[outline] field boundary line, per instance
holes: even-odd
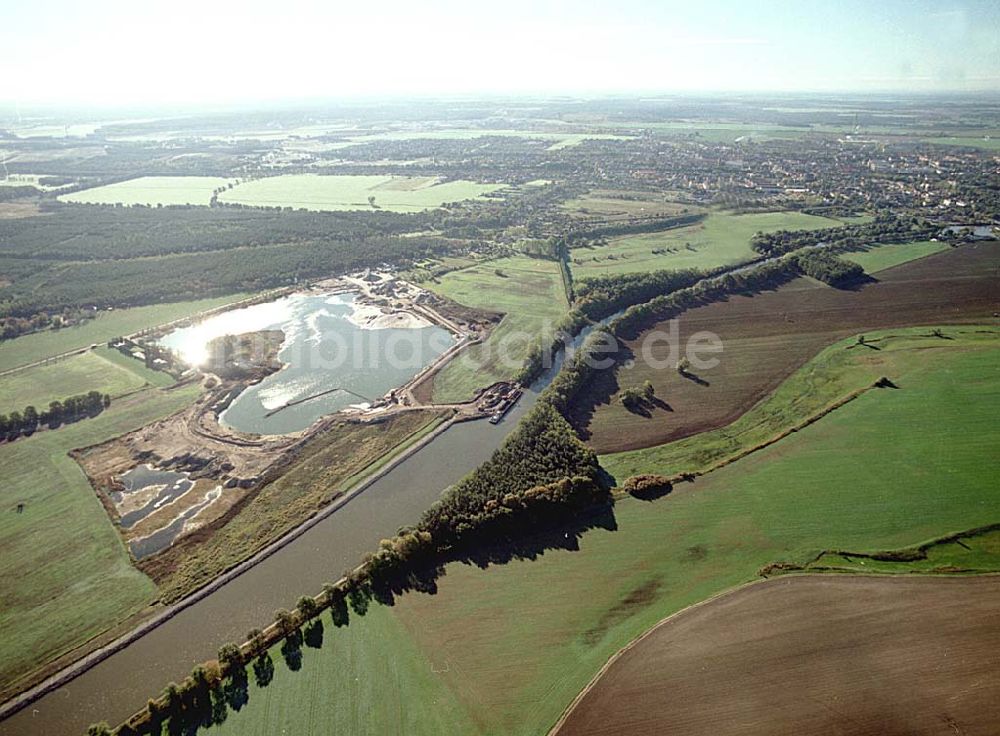
[[[714,464],[702,470],[694,471],[683,471],[668,477],[669,482],[673,484],[698,477],[703,477],[745,458],[754,453],[764,449],[817,422],[831,413],[853,401],[871,390],[877,388],[878,380],[870,385],[855,390],[795,424],[783,430],[767,439],[740,450],[718,461]]]
[[[684,607],[661,619],[615,652],[562,712],[558,720],[547,732],[547,736],[556,736],[570,715],[607,672],[619,659],[661,628],[683,615],[706,606],[719,600],[742,592],[756,586],[763,586],[802,579],[819,579],[829,578],[830,574],[809,572],[794,572],[781,575],[776,577],[750,580],[714,594],[707,598]],[[841,577],[864,579],[878,578],[912,580],[916,578],[924,578],[930,580],[943,579],[1000,578],[1000,573],[988,572],[976,575],[960,575],[944,573],[927,573],[916,576],[888,573],[854,574],[844,573]]]
[[[892,563],[906,563],[928,560],[927,552],[937,546],[958,543],[965,539],[972,539],[1000,530],[1000,522],[994,522],[962,531],[949,533],[906,547],[883,549],[872,552],[858,552],[837,548],[825,548],[802,564],[777,562],[764,566],[758,573],[764,576],[770,575],[779,576],[798,572],[819,574],[846,573],[857,575],[886,574],[897,575],[934,574],[969,575],[984,574],[984,571],[950,568],[947,573],[939,573],[934,569],[892,573],[831,566],[813,566],[824,557],[830,555]]]
[[[742,450],[731,456],[720,461],[695,475],[706,475],[742,459],[760,450],[764,449],[817,422],[873,389],[878,388],[877,384],[881,378],[869,385],[855,390],[795,424],[785,429],[768,439]]]
[[[684,607],[661,619],[615,652],[611,656],[564,710],[556,722],[547,733],[547,736],[556,736],[569,716],[603,676],[621,657],[638,645],[660,628],[685,613],[696,610],[724,597],[750,587],[771,582],[777,582],[790,576],[783,576],[783,578],[763,579],[757,579],[748,581],[716,593],[709,597]]]
[[[449,417],[417,441],[408,446],[327,506],[248,558],[168,607],[158,614],[107,644],[92,651],[43,680],[34,686],[0,704],[0,723],[50,692],[61,687],[170,620],[183,611],[234,580],[301,536],[330,516],[443,433],[455,423],[455,417]]]

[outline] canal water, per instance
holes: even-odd
[[[281,299],[219,314],[195,325],[173,331],[159,342],[178,353],[189,364],[202,366],[208,357],[207,342],[224,335],[280,328],[286,336],[278,355],[282,369],[243,391],[220,416],[222,423],[239,431],[258,434],[281,434],[305,429],[321,417],[350,406],[371,401],[404,384],[456,342],[447,330],[436,326],[372,329],[362,327],[351,320],[357,309],[354,294],[294,294]]]
[[[79,736],[90,723],[102,720],[117,724],[144,706],[148,698],[159,694],[167,683],[185,678],[194,665],[214,656],[222,643],[244,640],[248,631],[271,622],[275,609],[290,608],[303,593],[319,593],[324,582],[330,582],[358,564],[364,554],[376,548],[380,539],[393,535],[400,526],[415,523],[444,490],[489,458],[537,399],[538,393],[550,380],[561,364],[562,354],[548,374],[531,388],[498,426],[485,421],[461,423],[450,428],[317,525],[253,568],[60,688],[49,693],[0,724],[0,736]],[[573,342],[579,345],[588,330]]]

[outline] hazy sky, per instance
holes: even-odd
[[[686,90],[1000,90],[1000,1],[898,0],[778,0],[772,1],[552,0],[382,0],[378,2],[281,0],[173,0],[166,2],[131,0],[0,0],[0,99],[23,103],[62,102],[123,105],[398,94],[550,92],[583,93]]]

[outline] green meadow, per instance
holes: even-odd
[[[0,415],[32,405],[41,412],[53,401],[95,390],[116,397],[149,386],[165,386],[174,382],[168,374],[147,369],[142,362],[102,346],[93,350],[26,370],[0,376]]]
[[[156,596],[155,585],[134,567],[121,539],[79,465],[68,454],[69,450],[95,444],[135,429],[178,410],[197,396],[198,385],[170,391],[152,389],[117,403],[96,417],[0,445],[0,465],[4,470],[0,491],[4,500],[0,523],[0,589],[19,593],[6,601],[0,616],[0,682],[12,687],[41,662],[50,661],[114,626],[149,604]],[[21,513],[14,512],[15,504],[25,504]]]
[[[876,245],[864,251],[844,253],[842,257],[862,266],[867,273],[873,274],[891,267],[927,256],[948,249],[948,243],[933,241],[918,241],[909,243]]]
[[[183,205],[208,205],[214,190],[228,185],[232,180],[218,177],[198,176],[148,176],[97,187],[59,196],[59,201],[88,204],[110,204],[158,206]]]
[[[853,393],[870,386],[882,376],[894,377],[905,371],[914,371],[920,366],[936,365],[943,351],[977,350],[997,345],[1000,333],[968,326],[936,328],[921,327],[880,331],[866,334],[866,342],[878,350],[858,348],[856,336],[841,340],[828,347],[786,379],[775,391],[727,426],[662,445],[600,456],[602,466],[620,482],[633,475],[650,472],[670,475],[703,472],[752,448],[767,442]],[[943,337],[936,336],[931,329],[940,329]]]
[[[336,629],[324,613],[325,639],[321,652],[305,648],[302,671],[290,672],[275,648],[276,675],[267,688],[251,686],[249,703],[215,729],[225,734],[311,733],[336,725],[358,734],[543,734],[612,654],[665,616],[755,578],[762,567],[774,561],[806,561],[825,548],[864,551],[900,548],[1000,519],[1000,501],[990,460],[1000,454],[1000,386],[995,369],[1000,353],[995,335],[924,349],[899,349],[893,378],[901,388],[874,390],[775,444],[651,502],[626,498],[615,504],[613,525],[554,540],[554,546],[501,565],[449,564],[437,581],[435,593],[404,593],[391,608],[373,607],[363,619],[355,615],[346,629]],[[432,716],[424,712],[428,702],[439,706]],[[645,470],[661,470],[653,459]]]
[[[220,195],[220,201],[251,206],[288,207],[320,211],[381,209],[397,212],[415,212],[437,207],[447,202],[477,199],[488,193],[503,188],[501,184],[481,184],[463,180],[442,182],[436,177],[413,177],[295,174],[270,177],[248,181]]]
[[[440,402],[458,401],[470,398],[474,391],[495,381],[509,379],[517,372],[534,340],[569,310],[558,264],[554,261],[517,256],[487,262],[445,274],[435,283],[424,283],[427,287],[466,306],[504,313],[503,319],[484,343],[470,347],[449,363],[435,376],[433,398]]]
[[[611,239],[607,245],[573,249],[570,254],[574,277],[582,279],[593,276],[640,272],[659,269],[710,268],[737,263],[750,259],[757,255],[750,247],[750,239],[755,233],[782,230],[820,229],[839,225],[838,220],[791,212],[747,214],[712,213],[700,224],[658,232],[622,236]]]
[[[485,194],[504,188],[502,184],[482,184],[462,180],[442,182],[436,177],[417,177],[346,175],[288,174],[244,181],[226,189],[219,196],[219,201],[258,207],[288,207],[318,211],[361,210],[381,209],[398,212],[414,212],[441,206],[445,203],[481,198]],[[214,190],[235,183],[228,179],[198,176],[143,177],[59,196],[60,200],[74,203],[160,206],[179,205],[208,205]],[[368,200],[374,196],[374,205]]]

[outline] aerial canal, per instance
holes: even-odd
[[[116,724],[144,706],[148,698],[159,694],[167,683],[185,678],[194,665],[212,657],[223,643],[244,640],[248,631],[271,622],[275,609],[292,606],[302,593],[317,593],[325,582],[332,582],[403,525],[414,523],[445,489],[485,461],[513,429],[561,365],[562,354],[548,373],[523,395],[519,403],[496,425],[486,421],[466,422],[452,426],[326,518],[263,561],[61,687],[53,690],[0,723],[1,736],[80,736],[89,724],[103,719]],[[573,342],[578,346],[589,329]]]

